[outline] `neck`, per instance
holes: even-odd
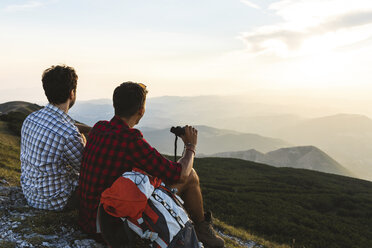
[[[124,117],[120,117],[120,119],[121,119],[125,122],[126,122],[129,127],[132,128],[137,124],[137,121],[135,117],[126,118]]]
[[[63,111],[67,114],[69,109],[69,101],[66,102],[61,104],[51,104],[57,107]]]

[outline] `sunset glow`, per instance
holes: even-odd
[[[229,95],[268,91],[277,91],[279,95],[294,92],[299,95],[318,95],[359,99],[372,89],[370,69],[372,65],[372,2],[361,0],[350,1],[340,0],[279,0],[261,1],[257,0],[189,1],[175,1],[161,0],[154,4],[147,1],[62,1],[58,0],[16,1],[7,0],[0,3],[0,29],[3,34],[0,50],[3,58],[0,63],[1,101],[13,100],[15,91],[20,98],[31,101],[38,101],[44,98],[40,85],[40,77],[43,70],[53,64],[65,63],[75,67],[79,75],[79,100],[110,98],[112,90],[118,83],[128,80],[146,82],[150,89],[150,97],[166,95]]]

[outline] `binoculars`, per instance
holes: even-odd
[[[182,127],[178,126],[176,127],[171,127],[170,132],[174,133],[176,136],[180,136],[185,134],[185,127]]]

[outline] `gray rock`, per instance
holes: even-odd
[[[76,248],[87,248],[94,247],[96,243],[94,240],[90,239],[85,239],[83,240],[75,240],[73,247]]]
[[[37,233],[32,233],[32,224],[29,223],[22,229],[24,221],[29,217],[41,216],[44,212],[41,210],[35,209],[27,205],[27,202],[20,187],[10,187],[3,186],[5,182],[1,181],[0,182],[0,241],[12,242],[16,247],[38,247],[37,243],[40,242],[41,246],[57,248],[72,248],[95,247],[102,248],[107,247],[97,243],[93,240],[84,238],[86,237],[80,231],[76,230],[72,227],[62,226],[60,230],[56,230],[57,233],[52,235],[44,235]],[[31,243],[36,241],[36,244]]]
[[[8,187],[0,186],[0,195],[3,196],[9,196],[9,195],[12,191],[10,187]]]
[[[10,186],[10,184],[4,179],[0,179],[0,185]]]

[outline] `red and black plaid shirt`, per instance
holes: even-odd
[[[80,195],[79,224],[86,233],[96,233],[96,214],[101,194],[104,190],[112,185],[112,183],[126,171],[131,171],[133,167],[137,167],[151,175],[159,178],[169,184],[174,184],[179,180],[181,172],[181,165],[165,158],[144,139],[141,132],[136,129],[129,128],[127,124],[116,115],[110,122],[106,121],[101,121],[95,124],[89,135],[83,155],[79,181]]]

